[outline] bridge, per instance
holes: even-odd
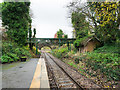
[[[52,49],[51,45],[59,45],[59,47],[64,44],[67,44],[69,50],[71,50],[71,44],[77,39],[73,38],[28,38],[28,43],[34,43],[36,47],[36,55],[37,53],[37,49],[41,50],[42,47],[47,46],[51,48]]]

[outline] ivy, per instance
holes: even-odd
[[[29,15],[29,10],[30,2],[4,2],[2,5],[2,22],[3,22],[2,24],[5,28],[6,26],[7,32],[6,31],[7,35],[11,40],[11,41],[15,41],[16,42],[20,45],[25,45],[25,44],[27,40],[28,34],[29,24],[31,23],[31,19]]]
[[[76,38],[78,39],[74,41],[74,45],[76,48],[83,47],[83,43],[82,42],[88,38],[94,36],[92,35],[88,35],[82,38]]]

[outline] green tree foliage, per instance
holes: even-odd
[[[60,28],[58,32],[57,30],[57,38],[68,38],[68,35],[63,33],[63,32]]]
[[[32,51],[32,45],[31,41],[32,35],[31,25],[30,24],[29,31],[29,47]]]
[[[76,33],[76,37],[77,39],[74,43],[74,45],[77,49],[82,46],[80,46],[81,40],[79,39],[86,37],[88,34],[88,29],[89,31],[88,27],[89,23],[86,21],[85,16],[84,14],[77,12],[73,12],[72,15],[72,23]]]
[[[2,6],[2,23],[3,21],[2,25],[6,27],[7,31],[7,34],[10,39],[16,42],[20,45],[25,45],[25,44],[27,40],[28,34],[29,24],[31,23],[31,19],[29,15],[29,10],[30,2],[4,2]]]
[[[98,26],[96,31],[95,32],[98,38],[105,43],[112,43],[116,42],[116,41],[118,37],[116,36],[118,36],[118,32],[117,23],[115,22],[111,22],[111,24],[107,24],[101,27],[100,25]]]
[[[22,56],[26,56],[28,58],[32,57],[31,56],[30,51],[29,53],[29,48],[26,46],[20,47],[17,43],[9,41],[4,41],[3,39],[2,46],[2,57],[0,58],[2,63],[13,62],[14,61],[18,61]]]
[[[98,23],[96,19],[95,12],[95,7],[94,9],[90,3],[92,2],[84,2],[84,3],[80,1],[82,0],[76,0],[72,2],[67,6],[70,10],[72,16],[73,11],[74,12],[81,13],[86,17],[88,22],[89,22],[89,24],[95,27],[96,29],[97,27],[97,23]]]
[[[34,33],[33,38],[35,38],[36,32],[36,28],[34,28],[33,31]]]
[[[2,15],[2,3],[0,3],[0,19]]]
[[[64,34],[64,38],[66,38],[67,40],[68,36],[67,34],[66,34]]]
[[[105,1],[107,2],[92,2],[91,6],[92,5],[95,9],[96,15],[97,15],[97,19],[101,21],[100,22],[101,26],[105,26],[104,25],[109,23],[110,21],[114,21],[113,22],[119,19],[117,18],[120,17],[119,14],[120,13],[119,9],[120,11],[119,6],[120,2],[109,2]]]
[[[119,28],[118,28],[120,24],[120,11],[119,6],[120,8],[120,2],[92,2],[91,5],[94,9],[95,7],[95,15],[97,16],[97,20],[99,23],[100,24],[96,30],[96,32],[95,30],[97,36],[102,40],[103,40],[104,43],[108,43],[115,42],[120,38],[118,37],[120,33]]]
[[[120,40],[120,31],[118,27],[120,26],[120,1],[118,2],[88,2],[84,4],[82,4],[81,5],[80,0],[77,0],[73,2],[68,6],[70,9],[72,14],[71,15],[72,23],[74,28],[74,30],[75,28],[77,39],[79,35],[80,38],[85,37],[83,31],[87,32],[90,28],[91,25],[92,27],[92,31],[94,31],[95,35],[104,43],[112,43],[116,42],[116,43],[118,42],[119,44]],[[85,23],[84,22],[84,17],[89,23],[89,28],[87,29],[85,29],[83,28],[88,26],[84,26],[87,24]],[[82,29],[79,25],[83,26],[83,27]],[[83,18],[81,18],[81,16],[82,15]],[[78,39],[77,43],[79,41]],[[80,15],[78,14],[82,14]]]
[[[29,31],[29,39],[33,38],[32,37],[32,33],[31,26],[30,24]]]
[[[74,28],[76,32],[76,36],[77,38],[81,38],[87,35],[88,31],[88,25],[89,25],[85,19],[85,15],[81,13],[77,12],[73,12],[72,15],[71,19],[72,17],[72,23]]]
[[[59,38],[63,38],[64,33],[63,32],[60,28],[58,32],[57,30],[57,37]]]

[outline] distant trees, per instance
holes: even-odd
[[[32,21],[30,15],[29,17],[30,2],[4,2],[2,5],[2,23],[3,21],[2,25],[7,29],[7,33],[6,31],[8,37],[9,37],[11,41],[15,41],[16,42],[20,45],[25,45],[25,44],[27,40],[28,35],[28,31],[30,27],[29,27]]]
[[[32,45],[31,41],[32,35],[31,25],[30,23],[29,30],[29,47],[32,51]]]
[[[33,33],[34,33],[32,37],[32,31],[31,26],[30,24],[29,33],[29,46],[32,51],[33,45],[32,41],[31,43],[32,39],[30,38],[35,38],[36,33],[36,29],[34,27],[33,29]]]
[[[57,37],[59,38],[63,38],[63,32],[60,28],[58,32],[57,30]]]
[[[66,34],[64,34],[64,38],[66,38],[67,40],[68,36],[67,34]]]
[[[68,35],[63,33],[63,32],[60,28],[58,32],[57,30],[57,38],[68,38]]]
[[[36,32],[36,28],[34,28],[33,31],[34,33],[33,38],[35,38]]]

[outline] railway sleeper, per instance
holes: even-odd
[[[70,80],[65,80],[63,81],[59,81],[59,83],[68,83],[72,81]]]
[[[66,87],[74,85],[73,83],[65,83],[63,84],[59,84],[59,87],[65,87],[68,86]]]

